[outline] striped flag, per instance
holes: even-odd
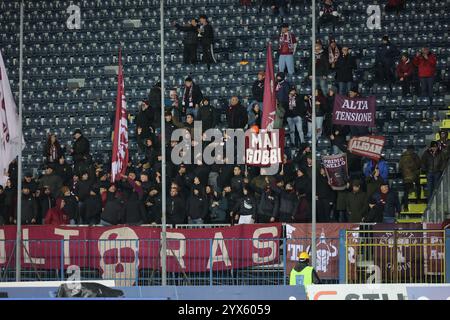
[[[0,136],[0,185],[5,185],[7,178],[6,174],[10,163],[19,155],[21,144],[22,146],[22,150],[25,145],[22,137],[22,144],[21,142],[22,132],[20,132],[20,120],[17,112],[17,108],[12,93],[3,58],[0,50],[0,121],[1,125]]]
[[[121,175],[125,174],[128,162],[128,138],[127,115],[126,101],[124,87],[124,82],[122,60],[121,49],[119,49],[119,61],[118,82],[116,104],[116,108],[114,134],[112,156],[111,183],[121,179]]]
[[[264,85],[263,106],[263,111],[261,125],[261,129],[266,129],[269,131],[273,129],[276,116],[276,106],[275,85],[274,72],[271,43],[268,43],[266,56],[265,79]]]

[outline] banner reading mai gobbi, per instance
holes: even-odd
[[[335,97],[333,109],[333,124],[347,125],[354,126],[358,126],[373,127],[375,124],[376,100],[374,96],[365,97],[357,98],[351,98],[337,94]]]
[[[322,163],[324,168],[326,172],[327,177],[331,187],[334,190],[345,190],[347,187],[348,178],[348,174],[347,159],[346,154],[337,154],[339,155],[322,156]]]

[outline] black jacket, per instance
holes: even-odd
[[[376,52],[376,64],[381,64],[386,65],[392,67],[394,67],[395,62],[400,54],[400,53],[396,46],[391,43],[388,42],[387,44],[380,44],[377,49]]]
[[[196,219],[200,218],[204,220],[207,215],[208,211],[208,206],[209,204],[207,199],[206,196],[200,193],[197,195],[193,195],[195,194],[191,193],[187,201],[186,208],[187,206],[187,216],[191,218],[192,219]]]
[[[115,197],[114,194],[108,192],[108,198],[106,202],[105,207],[102,213],[101,214],[101,219],[113,225],[117,225],[123,221],[124,212],[123,203],[120,199]]]
[[[32,219],[37,219],[37,204],[35,199],[31,194],[27,195],[22,194],[22,213],[21,211],[22,216],[21,220],[22,224],[30,224],[32,223]]]
[[[212,27],[208,22],[208,24],[204,26],[200,26],[200,28],[198,29],[202,30],[203,28],[203,32],[202,32],[200,37],[199,37],[201,45],[203,46],[207,46],[211,45],[214,41],[214,32]]]
[[[182,197],[178,195],[174,197],[170,197],[167,201],[167,206],[166,210],[167,216],[167,223],[170,224],[181,224],[185,223],[186,219],[186,206],[185,201],[181,198]]]
[[[288,118],[293,118],[298,116],[303,117],[304,117],[306,113],[306,109],[304,101],[299,95],[295,95],[295,105],[293,102],[293,105],[288,104],[286,110],[285,117]]]
[[[248,115],[246,110],[239,102],[237,105],[233,106],[230,105],[227,110],[226,119],[227,117],[228,128],[235,129],[241,128],[242,129],[247,125],[248,119]]]
[[[70,195],[68,196],[64,196],[63,198],[65,202],[65,206],[64,206],[63,210],[69,217],[69,219],[77,219],[78,217],[78,202],[75,197],[76,196]]]
[[[253,83],[252,90],[253,99],[259,102],[263,102],[264,88],[264,84],[265,80],[264,79],[262,80],[257,80]]]
[[[193,45],[198,44],[198,27],[195,27],[191,25],[185,26],[181,26],[178,24],[174,25],[178,31],[186,32],[185,33],[183,41],[183,44],[188,45]]]
[[[76,189],[75,193],[79,200],[81,202],[85,201],[89,196],[91,187],[93,183],[91,180],[82,180],[77,183]]]
[[[200,105],[201,102],[203,98],[203,94],[199,86],[193,82],[189,90],[187,87],[183,87],[182,95],[181,96],[182,98],[180,102],[183,107],[183,113],[187,112],[186,111],[186,108],[190,107],[192,108],[196,106],[194,105]],[[192,101],[190,101],[190,90],[194,90],[192,92]]]
[[[427,149],[422,156],[422,170],[426,172],[427,173],[434,173],[439,172],[443,170],[446,164],[444,160],[444,154],[437,150],[434,154],[433,154],[430,149]]]
[[[279,212],[279,201],[278,197],[274,192],[270,191],[268,192],[263,192],[261,195],[258,207],[258,215],[270,217],[274,217],[274,218],[278,217]]]
[[[39,222],[46,216],[47,212],[50,208],[54,207],[56,203],[55,198],[50,195],[46,195],[43,193],[42,193],[38,200],[39,202],[40,212],[38,212],[38,216],[37,217]]]
[[[329,61],[327,52],[324,49],[319,55],[319,59],[315,59],[316,67],[316,76],[327,76],[329,73]],[[309,75],[312,75],[312,65],[311,60],[310,58],[309,67]]]
[[[256,199],[253,196],[247,195],[241,198],[236,204],[234,208],[233,212],[242,216],[246,216],[250,215],[254,218],[256,217],[257,207]]]
[[[152,109],[156,107],[159,111],[161,108],[161,87],[157,86],[159,85],[154,85],[150,90],[148,100],[149,100],[149,104]]]
[[[200,107],[197,114],[197,120],[202,121],[202,128],[203,132],[211,128],[215,128],[216,122],[215,124],[216,119],[215,112],[216,114],[215,108],[208,104],[208,105],[204,106],[200,106]]]
[[[55,168],[55,174],[61,178],[63,182],[63,185],[69,186],[71,180],[73,177],[73,171],[71,166],[67,163],[62,164],[62,165],[58,163]]]
[[[354,57],[351,56],[347,54],[346,56],[340,55],[336,63],[335,70],[336,68],[336,81],[339,82],[349,82],[353,81],[353,72],[356,68],[356,63]]]
[[[100,196],[96,195],[95,196],[90,194],[89,195],[85,201],[85,217],[89,224],[97,224],[100,222],[100,218],[102,210],[102,202]]]
[[[73,152],[72,154],[74,162],[79,162],[87,160],[90,160],[90,144],[88,140],[83,136],[82,136],[74,142],[73,147]]]
[[[292,222],[292,217],[293,217],[299,201],[296,193],[294,190],[290,192],[284,189],[282,189],[275,185],[270,186],[274,192],[278,195],[280,200],[279,209],[279,222]]]
[[[124,214],[125,218],[125,223],[130,224],[141,224],[147,222],[147,216],[145,208],[143,203],[138,198],[138,194],[134,192],[133,192],[128,199],[128,200],[125,205],[125,210]]]
[[[139,127],[142,128],[141,139],[144,139],[150,136],[151,130],[151,126],[153,126],[154,122],[154,113],[152,109],[152,107],[148,107],[147,109],[139,111],[139,112],[136,117],[135,123],[137,128]],[[155,106],[154,108],[160,108],[156,106]],[[160,117],[158,120],[161,121]]]

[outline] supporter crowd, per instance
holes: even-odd
[[[420,172],[427,174],[427,189],[429,197],[448,161],[450,149],[446,131],[441,131],[439,141],[433,141],[421,155],[410,145],[401,157],[399,169],[404,182],[405,195],[402,199],[389,185],[389,174],[386,159],[375,161],[354,155],[347,150],[347,142],[351,137],[369,135],[369,129],[364,127],[333,125],[331,117],[335,94],[345,95],[352,98],[360,96],[357,83],[352,79],[358,66],[349,46],[339,43],[331,37],[326,45],[318,40],[315,46],[315,56],[309,62],[309,69],[316,64],[316,102],[313,106],[311,94],[300,94],[296,88],[312,81],[312,75],[302,83],[291,83],[295,70],[294,52],[307,48],[298,48],[297,41],[288,24],[284,23],[278,36],[278,71],[276,77],[277,116],[280,128],[286,124],[288,128],[286,153],[278,174],[270,176],[261,175],[261,168],[228,163],[207,166],[198,155],[193,155],[193,164],[172,164],[171,153],[178,140],[171,141],[172,131],[183,127],[194,137],[194,121],[201,121],[203,132],[210,128],[219,127],[242,129],[261,126],[265,73],[260,71],[252,87],[252,96],[245,99],[233,95],[225,111],[226,125],[222,122],[220,106],[212,106],[192,75],[186,76],[183,88],[170,88],[164,107],[165,116],[167,199],[167,223],[172,224],[297,222],[311,222],[311,199],[312,159],[310,141],[312,134],[312,110],[316,112],[317,136],[330,139],[334,154],[345,153],[348,161],[349,179],[346,190],[336,191],[331,188],[324,169],[318,162],[316,203],[318,222],[394,222],[402,209],[407,209],[409,192],[420,194]],[[35,177],[31,172],[26,172],[22,185],[22,224],[66,224],[112,225],[123,224],[160,224],[162,212],[161,187],[161,86],[157,82],[150,90],[148,100],[142,102],[133,120],[136,125],[136,134],[129,143],[136,143],[142,158],[130,159],[126,173],[121,180],[111,184],[110,163],[102,163],[92,157],[88,137],[84,136],[82,130],[75,130],[71,147],[61,145],[54,134],[50,134],[43,150],[46,165],[43,173]],[[401,83],[403,96],[418,94],[429,98],[431,105],[433,83],[436,70],[436,55],[427,47],[411,55],[401,51],[390,41],[389,36],[384,36],[376,52],[375,75],[376,82],[390,86]],[[197,63],[197,47],[201,45],[203,52],[202,62],[209,65],[215,63],[213,48],[213,28],[204,14],[186,26],[173,24],[178,30],[185,33],[184,63]],[[0,224],[16,224],[17,164],[15,160],[9,167],[9,179],[5,186],[0,186]],[[332,0],[326,0],[320,11],[319,25],[338,24],[341,15]],[[279,2],[271,7],[278,14],[287,14]],[[334,74],[334,82],[328,79]],[[71,163],[65,160],[70,155]],[[289,150],[295,150],[292,157]]]

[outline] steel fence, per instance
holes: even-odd
[[[346,283],[445,283],[446,261],[445,248],[445,230],[392,230],[388,231],[358,230],[346,231],[345,247],[347,252],[346,263]]]

